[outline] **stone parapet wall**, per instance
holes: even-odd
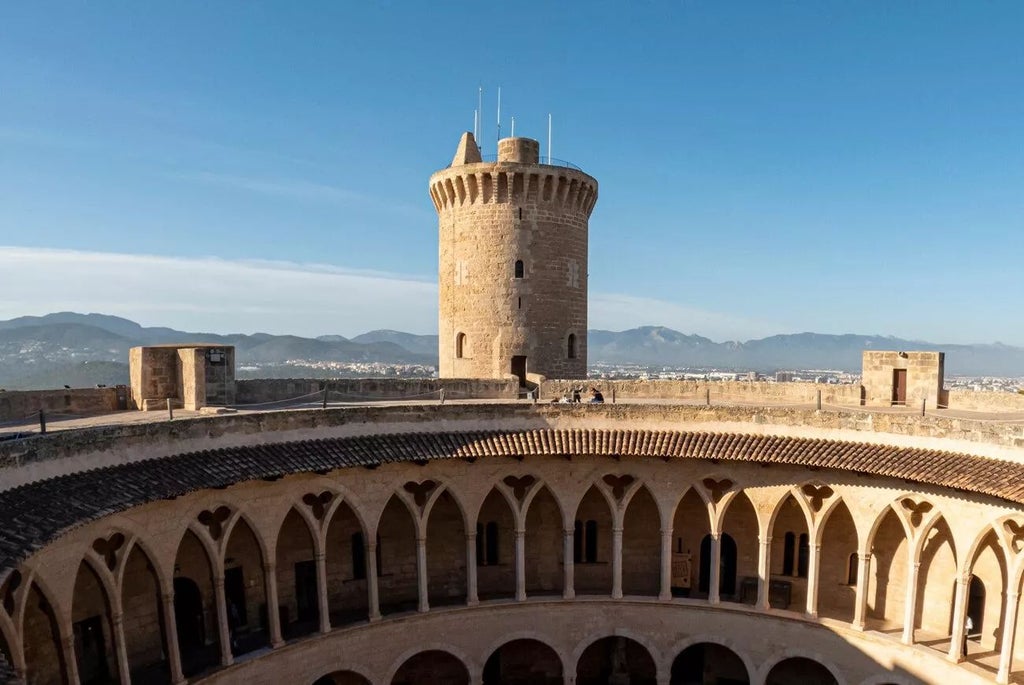
[[[439,398],[439,391],[443,389],[447,399],[516,399],[519,391],[517,380],[511,377],[504,379],[433,379],[423,378],[401,379],[269,379],[239,380],[235,382],[236,401],[239,406],[250,404],[275,403],[322,392],[327,387],[330,401],[418,400],[425,401]]]
[[[90,414],[99,414],[118,411],[117,388],[78,388],[76,389],[16,391],[0,392],[0,422],[16,422],[29,419],[41,409],[46,413],[83,415]]]
[[[0,443],[0,488],[8,488],[54,476],[188,452],[267,443],[401,432],[487,429],[516,430],[579,428],[642,427],[653,430],[696,430],[825,439],[941,450],[1014,461],[1024,461],[1024,423],[1004,423],[908,413],[878,413],[771,407],[659,405],[655,404],[587,405],[508,403],[428,404],[259,412],[55,432],[25,440]]]
[[[778,383],[759,381],[728,381],[720,382],[673,380],[575,380],[545,379],[541,386],[541,399],[548,400],[559,398],[575,385],[582,385],[585,389],[583,400],[587,399],[589,388],[598,388],[604,395],[606,402],[611,402],[613,390],[615,397],[624,401],[643,399],[683,400],[704,398],[709,390],[713,399],[747,402],[761,402],[807,404],[815,404],[819,390],[823,404],[859,406],[861,402],[861,387],[857,385],[837,385],[794,382],[790,383]]]
[[[1024,412],[1024,394],[1004,392],[986,392],[966,390],[949,390],[944,393],[947,398],[947,404],[951,408],[973,411],[998,412]]]

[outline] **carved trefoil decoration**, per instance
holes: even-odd
[[[225,506],[221,506],[213,510],[205,510],[200,513],[198,517],[198,522],[207,527],[212,539],[216,541],[220,539],[223,533],[223,524],[231,517],[231,511],[229,507]]]
[[[327,507],[335,495],[328,491],[324,491],[318,494],[310,493],[303,496],[302,501],[310,508],[314,518],[318,521],[322,521],[326,512]]]
[[[728,491],[733,487],[735,483],[729,479],[716,480],[710,477],[702,479],[702,483],[710,496],[712,503],[717,505]]]

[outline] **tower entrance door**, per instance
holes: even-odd
[[[527,361],[527,357],[521,355],[519,356],[513,356],[511,360],[511,373],[519,378],[519,387],[526,387]]]
[[[907,397],[907,369],[894,369],[893,374],[892,405],[905,406]]]

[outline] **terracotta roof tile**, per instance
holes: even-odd
[[[210,450],[80,472],[0,492],[0,525],[6,534],[0,538],[0,574],[65,531],[89,521],[151,501],[179,496],[198,490],[266,477],[402,461],[467,457],[551,455],[597,455],[738,460],[760,463],[783,463],[848,470],[981,493],[1024,505],[1024,464],[941,451],[859,443],[774,436],[671,431],[577,429],[539,430],[516,432],[489,431],[391,434],[266,444]]]

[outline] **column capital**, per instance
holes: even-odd
[[[765,537],[758,537],[759,543],[761,546],[770,545],[772,541],[772,537],[771,536],[767,536]]]
[[[621,525],[617,526],[613,526],[612,529],[612,533],[615,534],[619,534],[621,535],[624,531],[624,527]]]
[[[526,533],[525,529],[521,529],[517,528],[514,531],[514,535],[517,539],[520,538],[525,538],[525,533]]]
[[[475,530],[472,532],[467,532],[465,536],[466,540],[469,541],[474,541],[477,537]]]
[[[710,535],[713,541],[719,541],[721,538],[722,532],[720,531],[714,531],[710,533]]]
[[[425,534],[421,535],[417,533],[416,538],[417,545],[425,545],[426,543],[426,536]]]
[[[314,560],[318,562],[326,560],[326,553],[323,551],[319,551],[314,553]]]
[[[164,605],[168,605],[173,604],[175,596],[173,590],[168,592],[161,592],[161,600]]]
[[[858,553],[857,555],[859,561],[870,562],[872,555],[869,551],[866,553]]]
[[[664,537],[672,537],[674,533],[674,529],[665,529],[663,528],[659,530],[663,538]]]
[[[117,612],[111,614],[111,621],[114,625],[116,627],[123,625],[124,617],[123,612]]]
[[[225,579],[223,575],[215,575],[213,578],[213,584],[215,589],[223,590],[225,583]],[[263,567],[266,569],[266,566]]]
[[[276,562],[271,562],[267,561],[269,562],[264,562],[263,567],[264,571],[268,574],[276,572]]]
[[[364,547],[368,550],[375,550],[377,546],[377,545],[376,541],[367,541],[364,545]]]

